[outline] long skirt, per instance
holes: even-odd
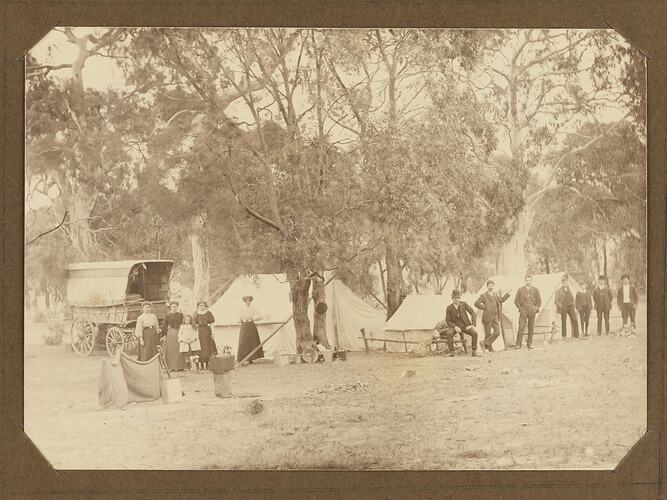
[[[139,361],[148,361],[158,353],[157,348],[159,344],[158,333],[156,328],[153,327],[143,328],[143,335],[144,345],[139,347]]]
[[[185,369],[185,360],[183,355],[180,351],[180,347],[178,339],[179,328],[169,328],[166,337],[166,360],[169,370],[181,370]]]
[[[257,327],[254,322],[246,322],[241,325],[239,337],[239,343],[237,353],[237,361],[241,361],[248,355],[258,346],[260,345],[260,339]],[[251,361],[264,357],[263,349],[259,348],[247,361]]]
[[[198,333],[200,345],[199,361],[204,363],[208,363],[210,357],[217,354],[217,348],[214,339],[213,339],[211,327],[207,325],[198,327]]]

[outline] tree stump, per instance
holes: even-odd
[[[214,390],[216,397],[223,398],[228,398],[233,396],[231,388],[231,371],[220,374],[214,374]]]
[[[224,398],[232,397],[233,396],[231,388],[231,375],[234,368],[234,356],[230,355],[224,355],[220,356],[214,356],[209,359],[209,370],[213,373],[214,383],[214,392],[217,397]]]

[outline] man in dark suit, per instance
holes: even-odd
[[[572,338],[579,338],[579,329],[576,314],[574,297],[568,283],[568,275],[564,274],[561,281],[562,283],[560,288],[558,288],[555,294],[555,302],[557,314],[561,316],[562,337],[566,339],[567,333],[567,318],[569,315],[572,328]]]
[[[464,339],[463,334],[471,335],[472,345],[472,356],[477,357],[479,356],[476,351],[478,336],[477,332],[475,328],[476,322],[476,313],[474,309],[465,302],[461,301],[461,292],[455,289],[452,293],[453,302],[446,308],[447,341],[450,352],[450,356],[454,356],[454,336],[458,334]]]
[[[495,284],[493,280],[487,280],[487,291],[480,296],[474,305],[479,309],[483,310],[482,318],[482,322],[484,329],[485,337],[484,341],[480,341],[481,348],[490,352],[494,351],[492,344],[497,339],[501,332],[500,320],[502,322],[502,303],[510,297],[509,293],[502,294],[494,292],[494,288]]]
[[[534,333],[534,326],[535,318],[541,306],[541,298],[538,289],[532,286],[532,277],[526,274],[525,281],[525,285],[517,290],[514,302],[519,311],[519,323],[515,349],[520,349],[522,346],[523,335],[527,324],[528,329],[527,342],[527,348],[532,350],[532,341]]]
[[[630,282],[630,276],[625,273],[622,277],[622,283],[617,292],[617,306],[621,309],[623,324],[623,330],[626,332],[628,320],[630,320],[630,332],[634,333],[635,327],[635,312],[638,301],[638,294],[635,287]]]
[[[608,287],[606,277],[601,275],[598,280],[598,286],[593,290],[592,294],[597,317],[597,334],[601,336],[602,332],[603,318],[606,328],[606,335],[610,335],[610,323],[609,319],[613,296],[611,289]]]

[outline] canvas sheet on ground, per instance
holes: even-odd
[[[296,352],[296,335],[292,318],[292,306],[290,298],[290,287],[285,275],[279,274],[244,275],[236,279],[230,287],[210,309],[216,320],[214,328],[214,337],[219,350],[228,345],[232,348],[232,352],[236,354],[240,329],[239,318],[243,306],[242,297],[246,295],[253,296],[253,305],[263,317],[257,324],[260,340],[264,341],[279,328],[281,329],[262,346],[266,357],[273,358],[278,352],[291,353]],[[358,350],[363,349],[363,341],[359,338],[361,327],[371,334],[381,331],[385,320],[385,312],[368,304],[340,281],[333,278],[325,288],[327,308],[326,318],[328,341],[340,349]],[[309,309],[309,316],[312,325],[313,313],[312,300]],[[332,273],[325,273],[325,280],[332,278]]]

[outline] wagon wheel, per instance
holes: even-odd
[[[125,335],[121,329],[115,326],[110,326],[107,330],[105,338],[105,343],[107,351],[109,355],[113,356],[119,348],[124,350],[125,339]]]
[[[97,334],[97,324],[80,317],[78,317],[73,320],[71,327],[71,344],[75,353],[81,356],[89,356],[93,351]]]
[[[319,351],[315,347],[309,346],[303,348],[301,355],[302,360],[306,363],[313,363],[317,361],[319,357]]]
[[[135,336],[133,332],[125,332],[124,343],[124,352],[128,354],[132,354],[136,352],[139,344],[139,339]]]

